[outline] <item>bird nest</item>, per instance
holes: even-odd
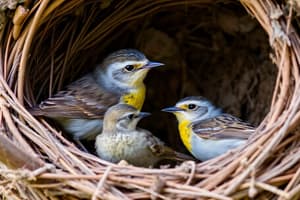
[[[300,134],[297,128],[300,122],[300,76],[299,72],[300,56],[299,22],[297,16],[299,9],[298,1],[252,0],[231,1],[227,0],[218,1],[210,0],[113,1],[108,0],[96,1],[46,1],[12,1],[0,1],[0,108],[0,159],[2,163],[0,169],[0,186],[1,196],[6,199],[72,199],[76,198],[107,199],[190,199],[199,198],[222,199],[239,199],[248,196],[260,199],[298,199],[300,195]],[[65,137],[53,123],[43,118],[35,118],[26,109],[50,96],[89,70],[108,53],[124,47],[134,47],[144,52],[150,59],[167,63],[164,68],[153,70],[148,76],[146,82],[148,89],[144,110],[153,111],[155,116],[141,124],[154,132],[169,145],[178,150],[185,151],[178,138],[175,120],[171,116],[157,112],[161,108],[172,105],[181,97],[189,95],[202,95],[207,97],[230,113],[246,119],[258,126],[255,136],[243,147],[211,160],[204,162],[187,161],[176,167],[161,166],[157,169],[138,168],[125,163],[113,164],[102,160],[92,154],[83,152],[75,146],[71,139]]]

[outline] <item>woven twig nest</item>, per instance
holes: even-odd
[[[200,0],[182,1],[178,0],[144,1],[52,1],[43,0],[39,1],[25,1],[19,5],[12,1],[3,1],[0,5],[0,60],[0,115],[1,127],[0,144],[1,174],[0,191],[4,199],[72,199],[76,198],[109,199],[181,199],[207,198],[216,199],[239,199],[247,196],[264,199],[298,199],[300,195],[299,175],[300,141],[298,128],[300,116],[299,108],[300,104],[299,81],[300,52],[299,28],[296,14],[299,7],[296,1],[285,2],[272,0],[261,1],[257,0],[226,1]],[[147,83],[149,90],[145,110],[171,105],[182,96],[200,94],[208,97],[234,114],[241,116],[258,125],[255,136],[246,146],[209,161],[201,163],[187,162],[174,168],[156,169],[144,169],[120,163],[116,165],[102,160],[91,154],[82,152],[57,129],[43,118],[35,119],[26,108],[49,96],[90,69],[108,53],[122,47],[138,47],[148,55],[169,64],[171,68],[150,74]],[[171,145],[179,150],[182,145],[178,142],[177,134],[161,136]],[[235,37],[244,42],[226,44],[226,41],[236,41]],[[156,131],[166,127],[157,123]],[[159,21],[157,28],[150,23],[154,21]],[[165,100],[167,90],[172,98]],[[182,24],[186,25],[180,31],[176,31]],[[174,132],[175,123],[173,128],[168,127],[169,132]],[[155,49],[161,46],[168,50]],[[163,79],[154,77],[165,75]]]

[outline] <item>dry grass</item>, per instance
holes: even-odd
[[[101,44],[102,49],[107,46],[107,37],[112,40],[121,35],[111,33],[120,25],[156,12],[162,9],[170,9],[174,7],[191,5],[201,7],[210,7],[214,1],[208,0],[175,1],[171,0],[151,1],[86,1],[77,0],[69,1],[58,0],[54,1],[35,1],[33,5],[24,3],[24,8],[15,13],[14,20],[6,24],[0,43],[0,129],[1,133],[0,158],[7,166],[2,165],[0,169],[0,190],[3,197],[9,199],[58,199],[62,197],[66,199],[82,198],[123,199],[140,199],[144,198],[179,199],[209,198],[214,199],[239,199],[248,196],[258,199],[298,199],[300,192],[300,141],[298,128],[300,116],[300,90],[299,86],[300,44],[297,21],[292,23],[293,4],[286,7],[281,6],[274,0],[241,0],[242,4],[252,16],[256,18],[267,34],[273,51],[272,57],[278,72],[270,110],[258,127],[254,138],[251,139],[246,147],[206,162],[201,163],[187,162],[175,168],[159,169],[147,169],[119,164],[115,165],[102,160],[93,155],[82,152],[43,119],[34,119],[23,105],[31,105],[47,94],[51,94],[84,70],[89,58],[76,59],[83,53],[93,48],[94,44]],[[44,45],[51,49],[51,54],[48,54]],[[224,5],[231,1],[223,1]],[[71,23],[64,23],[67,19]]]

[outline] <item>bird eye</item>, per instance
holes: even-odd
[[[129,72],[133,71],[134,67],[133,65],[126,65],[124,68],[125,70]]]
[[[195,110],[197,106],[194,104],[188,104],[188,109],[193,110]]]
[[[127,116],[129,120],[131,120],[135,118],[135,115],[133,114],[131,114]]]

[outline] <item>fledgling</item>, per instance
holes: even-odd
[[[146,167],[155,166],[159,161],[167,159],[170,160],[176,160],[181,161],[194,159],[191,157],[175,151],[168,147],[150,132],[146,130],[137,127],[137,123],[144,117],[150,115],[149,113],[141,112],[129,105],[125,104],[118,104],[108,109],[105,115],[102,134],[97,135],[95,145],[98,156],[103,159],[111,162],[116,163],[122,160],[125,160],[131,164]]]
[[[161,63],[149,61],[144,54],[137,50],[133,49],[122,49],[108,55],[100,65],[96,66],[95,70],[72,83],[67,86],[66,89],[45,100],[35,107],[31,109],[31,114],[38,116],[45,116],[54,119],[63,127],[65,131],[72,135],[74,139],[80,144],[79,140],[84,139],[94,139],[97,133],[100,133],[102,129],[102,122],[105,111],[111,106],[119,102],[131,105],[139,110],[142,108],[144,102],[146,89],[143,81],[150,69],[164,64]]]
[[[208,160],[220,155],[245,143],[251,134],[255,132],[255,128],[248,123],[244,122],[238,118],[228,114],[223,113],[220,108],[215,107],[209,100],[199,96],[193,96],[184,98],[177,102],[175,106],[163,109],[162,111],[174,113],[178,121],[178,127],[181,139],[183,143],[193,156],[202,161]]]

